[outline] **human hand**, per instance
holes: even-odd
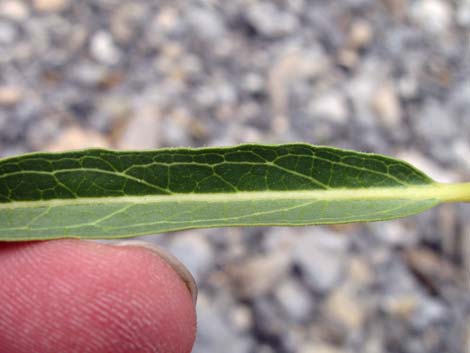
[[[148,353],[190,353],[195,338],[196,318],[194,307],[196,288],[190,273],[175,273],[175,265],[147,248],[130,244],[126,246],[116,246],[76,240],[58,240],[54,241],[20,243],[0,243],[0,353]]]

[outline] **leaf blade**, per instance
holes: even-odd
[[[193,228],[206,227],[259,225],[302,225],[384,220],[416,214],[439,204],[441,200],[432,193],[440,186],[408,163],[384,156],[303,144],[274,145],[244,145],[226,148],[176,149],[136,152],[121,152],[102,150],[89,150],[55,154],[49,153],[37,153],[0,160],[0,240],[26,240],[65,237],[98,238],[103,237],[122,237]]]

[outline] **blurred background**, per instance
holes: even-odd
[[[63,150],[96,146],[120,149],[143,149],[167,146],[218,146],[248,142],[275,143],[299,141],[388,154],[410,161],[440,181],[470,180],[470,0],[304,0],[266,1],[244,0],[218,1],[86,0],[0,0],[0,157],[38,150]],[[198,306],[199,331],[194,353],[470,353],[470,206],[449,205],[400,221],[327,227],[219,229],[187,231],[144,238],[161,245],[179,257],[192,271],[200,287]]]

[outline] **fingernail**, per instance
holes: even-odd
[[[112,245],[121,246],[132,246],[144,248],[149,250],[156,254],[171,266],[174,271],[178,274],[188,289],[191,295],[194,305],[196,305],[197,297],[198,293],[198,289],[194,278],[188,269],[173,255],[160,247],[148,242],[138,241],[133,240],[131,241],[125,241],[114,243]]]

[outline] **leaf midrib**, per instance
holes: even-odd
[[[456,196],[461,194],[462,186],[468,188],[465,184],[446,184],[432,183],[424,185],[416,185],[404,187],[399,186],[391,187],[380,187],[349,189],[311,190],[285,191],[264,191],[220,193],[192,193],[164,195],[124,196],[102,197],[67,199],[58,199],[31,201],[17,201],[0,203],[0,209],[8,209],[32,207],[53,207],[62,206],[112,204],[120,203],[145,204],[163,202],[216,202],[261,201],[298,200],[319,200],[324,201],[363,200],[427,200],[434,199],[442,201],[453,201]]]

